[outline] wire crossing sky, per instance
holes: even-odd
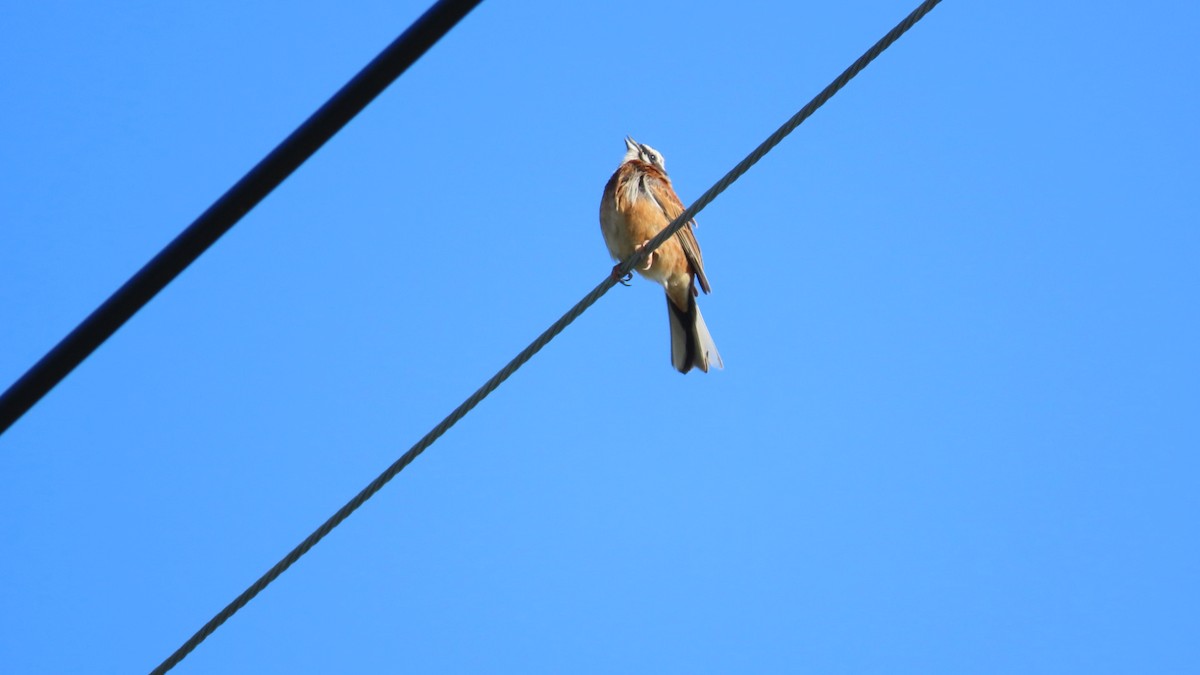
[[[0,396],[0,436],[128,320],[300,166],[474,8],[481,0],[439,0],[378,56],[199,217]]]
[[[941,0],[926,0],[870,48],[807,104],[655,237],[611,274],[452,412],[379,476],[206,624],[151,673],[157,675],[169,671],[218,628],[354,512],[516,371],[573,322],[629,272],[683,226],[794,130],[934,7]]]

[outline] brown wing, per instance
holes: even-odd
[[[655,167],[648,165],[649,169],[645,173],[645,185],[669,221],[674,221],[685,209],[665,175]],[[711,288],[704,270],[701,252],[693,230],[696,221],[692,220],[679,230],[675,235],[693,271],[696,275],[704,292],[709,293]]]

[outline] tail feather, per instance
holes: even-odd
[[[700,312],[694,294],[687,293],[688,306],[686,311],[678,308],[667,298],[669,313],[672,363],[679,372],[687,373],[693,366],[706,373],[714,363],[717,368],[723,368],[722,360]]]

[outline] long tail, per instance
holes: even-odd
[[[700,312],[695,297],[692,293],[688,293],[688,306],[686,311],[680,309],[673,304],[668,295],[667,302],[669,313],[672,363],[679,372],[687,373],[693,366],[706,373],[714,363],[717,368],[723,368],[722,360]]]

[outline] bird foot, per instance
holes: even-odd
[[[614,279],[619,283],[625,286],[630,286],[629,282],[632,278],[632,273],[628,272],[621,276],[620,271],[621,263],[617,263],[613,268],[611,274]]]
[[[640,268],[642,270],[647,271],[651,269],[656,252],[653,251],[648,254]],[[650,240],[646,240],[636,247],[635,251],[640,251],[648,244]]]

